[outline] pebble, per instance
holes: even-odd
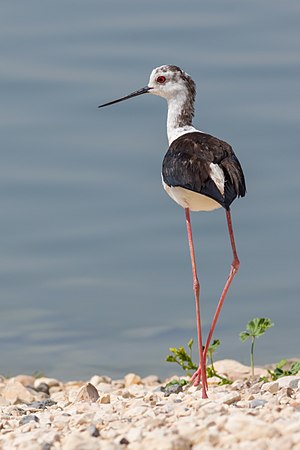
[[[24,387],[24,385],[14,379],[10,379],[2,392],[2,396],[9,402],[12,404],[21,403],[27,403],[31,402],[35,399],[34,395],[30,392],[28,388]]]
[[[29,423],[31,421],[39,422],[39,418],[35,415],[27,415],[23,417],[22,418],[19,422],[19,425],[23,425]]]
[[[165,396],[170,396],[172,394],[177,394],[183,391],[183,387],[179,384],[170,384],[165,387],[162,388],[162,392],[163,391]]]
[[[64,383],[58,380],[45,377],[39,380],[31,380],[24,375],[8,379],[2,378],[0,384],[0,427],[0,449],[11,450],[206,450],[214,449],[257,450],[300,450],[300,376],[283,377],[275,381],[266,382],[250,380],[250,369],[231,359],[214,363],[222,367],[223,373],[231,378],[231,369],[235,371],[236,379],[232,385],[221,386],[214,384],[208,386],[209,399],[202,399],[201,387],[173,385],[167,396],[161,389],[169,380],[162,382],[154,375],[142,378],[138,375],[132,373],[120,380],[113,380],[103,375],[93,375],[88,382],[76,381]],[[43,389],[43,382],[49,389],[49,398],[46,392],[35,392],[32,387]]]
[[[98,428],[93,424],[91,424],[90,426],[89,424],[88,430],[89,434],[94,437],[99,437],[100,435]]]
[[[111,402],[110,394],[104,394],[100,395],[97,401],[98,403],[103,404],[107,404]]]
[[[274,382],[269,382],[265,383],[262,385],[262,389],[263,391],[267,391],[273,394],[277,392],[278,392],[279,388],[279,382],[277,381],[272,381]]]
[[[35,379],[34,377],[30,375],[25,375],[21,374],[13,378],[14,380],[19,382],[24,386],[34,386]]]
[[[267,403],[267,400],[261,399],[253,399],[250,403],[250,408],[255,408],[263,406]]]
[[[300,376],[284,376],[286,377],[282,377],[277,380],[280,388],[285,387],[289,387],[293,389],[297,389],[300,384]]]
[[[91,383],[87,383],[83,386],[81,387],[77,395],[75,400],[76,402],[80,401],[95,402],[99,399],[99,394],[96,388]]]
[[[41,378],[37,378],[34,382],[34,387],[37,388],[38,388],[39,385],[43,383],[48,385],[50,388],[55,386],[59,386],[61,384],[57,379],[44,377],[39,377]]]
[[[140,384],[141,382],[141,378],[140,376],[133,373],[128,373],[124,378],[125,383],[125,387],[128,387],[135,384]]]
[[[229,405],[233,403],[237,402],[242,399],[240,393],[236,392],[231,392],[221,397],[220,400],[223,403]]]

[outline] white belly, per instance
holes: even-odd
[[[171,198],[178,204],[184,208],[188,208],[192,211],[211,211],[218,208],[222,208],[220,204],[214,200],[208,197],[181,187],[171,187],[167,185],[164,181],[162,181],[164,189]]]

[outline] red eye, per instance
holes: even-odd
[[[166,79],[166,77],[162,76],[158,76],[160,77],[157,77],[156,81],[161,84],[165,83]]]

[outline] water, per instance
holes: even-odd
[[[151,68],[168,63],[179,65],[192,75],[198,86],[195,125],[231,143],[243,165],[248,187],[247,198],[235,201],[232,212],[241,267],[228,296],[215,334],[223,343],[217,356],[248,361],[248,346],[239,342],[238,335],[248,320],[256,316],[271,317],[276,325],[258,344],[256,361],[263,363],[299,355],[299,165],[299,79],[300,7],[297,1],[200,1],[181,2],[97,1],[27,0],[26,4],[21,1],[2,1],[0,9],[1,89],[0,115],[1,139],[0,207],[1,211],[0,306],[1,372],[7,375],[38,370],[52,376],[67,378],[86,378],[95,373],[121,376],[128,371],[165,376],[175,370],[163,361],[170,346],[182,345],[195,335],[194,305],[189,258],[183,211],[166,196],[161,187],[160,174],[161,162],[167,147],[165,124],[166,106],[163,100],[148,95],[99,111],[97,105],[126,94],[146,85]],[[192,215],[202,293],[203,326],[206,334],[229,269],[231,257],[223,210],[212,213]]]

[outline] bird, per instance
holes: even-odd
[[[189,74],[177,66],[168,64],[160,66],[152,70],[148,84],[144,87],[125,96],[98,106],[102,108],[144,94],[152,94],[164,98],[167,102],[168,107],[167,120],[167,134],[169,146],[162,163],[162,185],[167,194],[179,205],[184,209],[188,240],[192,269],[193,287],[196,309],[197,339],[199,358],[199,366],[191,378],[191,382],[196,386],[201,385],[202,398],[207,398],[208,385],[206,371],[206,359],[209,346],[227,293],[232,281],[239,269],[240,263],[237,253],[231,215],[231,204],[238,197],[244,197],[246,193],[246,184],[242,167],[231,146],[226,142],[195,128],[193,122],[196,91],[196,84]],[[228,277],[220,297],[205,344],[203,346],[200,306],[200,287],[196,263],[190,211],[213,211],[219,208],[224,208],[232,252],[232,261]]]

